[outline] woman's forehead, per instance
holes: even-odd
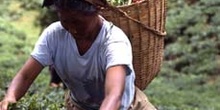
[[[43,5],[44,6],[52,7],[52,9],[59,10],[75,10],[89,12],[94,12],[96,11],[96,7],[90,3],[84,0],[50,0],[52,1],[48,2],[45,1]],[[52,3],[50,2],[53,1]]]

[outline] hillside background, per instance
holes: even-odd
[[[165,49],[163,65],[159,74],[151,83],[144,92],[146,93],[152,103],[160,110],[220,110],[220,60],[220,0],[168,0],[166,28],[168,34],[165,39]],[[27,0],[0,0],[0,62],[0,99],[4,97],[5,92],[13,77],[19,69],[25,62],[33,48],[42,30],[50,23],[57,19],[51,11],[41,7],[42,0],[37,0],[33,1]],[[32,110],[62,110],[64,105],[63,96],[65,92],[62,88],[53,88],[49,87],[49,79],[48,68],[45,68],[31,87],[26,95],[17,103],[9,106],[11,109]]]

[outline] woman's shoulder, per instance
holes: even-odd
[[[121,28],[113,24],[112,22],[108,21],[105,20],[104,22],[105,28],[106,26],[105,30],[107,34],[106,38],[110,41],[127,41],[128,39],[128,37],[127,36]]]
[[[63,37],[69,34],[66,34],[67,32],[63,27],[60,22],[61,21],[57,21],[52,23],[49,25],[49,26],[45,28],[40,37],[41,38],[51,42],[57,42],[62,40],[63,38],[63,40],[67,37]]]
[[[48,36],[50,38],[58,38],[67,34],[64,34],[68,32],[62,27],[64,26],[62,26],[60,21],[57,21],[52,23],[47,27],[46,27],[43,33],[44,34],[45,32],[46,36]]]
[[[57,21],[52,23],[45,29],[49,30],[54,31],[60,31],[65,30],[61,24],[61,22],[59,21]]]

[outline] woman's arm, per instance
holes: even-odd
[[[43,66],[37,61],[34,58],[30,57],[26,62],[24,65],[16,75],[13,79],[10,85],[4,98],[0,103],[0,110],[7,110],[9,103],[14,103],[18,101],[26,92],[34,80],[36,78],[43,68]]]
[[[123,65],[119,65],[117,66],[109,67],[107,70],[106,76],[105,87],[105,97],[103,102],[100,108],[100,110],[119,110],[121,104],[121,100],[123,93],[125,85],[125,81],[126,73],[125,66]]]

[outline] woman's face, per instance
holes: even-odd
[[[89,13],[81,12],[83,11],[65,10],[61,11],[63,10],[59,11],[57,11],[58,15],[58,16],[63,27],[73,35],[76,35],[76,33],[79,35],[83,34],[88,28],[89,26],[88,27],[88,22],[91,22],[91,20],[94,15],[95,14]]]
[[[80,22],[82,22],[82,20],[80,16],[81,16],[79,12],[77,11],[69,11],[67,10],[63,11],[65,10],[61,11],[63,10],[57,12],[58,14],[58,16],[60,20],[62,25],[66,30],[70,30],[70,29],[75,27],[75,26],[79,25]]]

